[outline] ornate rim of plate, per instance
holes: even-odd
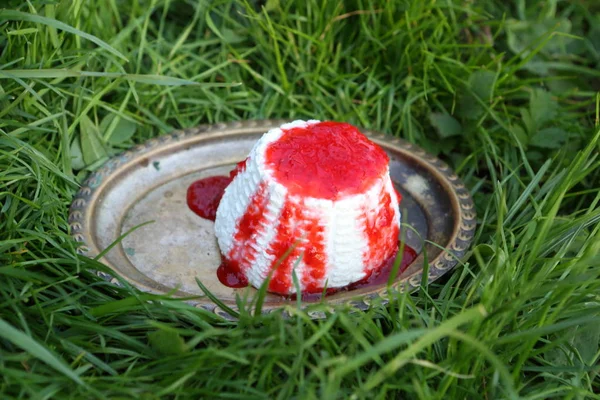
[[[97,256],[103,250],[98,247],[94,215],[110,187],[109,183],[128,169],[142,165],[147,167],[150,159],[161,153],[186,150],[193,146],[199,146],[217,140],[232,140],[241,135],[259,135],[271,128],[279,126],[290,120],[250,120],[246,121],[205,125],[177,131],[170,134],[149,140],[108,160],[101,168],[94,172],[87,178],[74,198],[70,208],[69,221],[72,236],[79,242],[78,253],[91,257]],[[464,256],[474,236],[476,225],[476,215],[471,195],[463,183],[447,164],[416,146],[402,139],[387,136],[375,131],[360,128],[362,132],[384,148],[387,152],[391,152],[407,159],[430,176],[446,195],[454,220],[443,250],[436,246],[430,248],[439,253],[429,260],[428,283],[436,280],[455,266],[460,258]],[[326,297],[324,301],[332,305],[345,303],[362,310],[368,308],[373,299],[378,296],[387,299],[387,286],[383,285],[364,290],[344,292],[339,296]],[[134,286],[144,291],[158,293],[164,293],[174,288],[125,276],[118,266],[103,257],[100,260],[117,274],[127,280]],[[413,290],[421,284],[423,268],[409,267],[395,282],[394,287],[400,290]],[[189,301],[195,305],[229,318],[228,314],[205,296]],[[290,301],[282,301],[278,304],[265,304],[262,311],[267,312],[289,305]],[[118,285],[118,280],[102,271],[96,274]],[[424,264],[422,251],[412,265]],[[317,311],[311,315],[316,318],[324,316],[322,311]],[[179,292],[174,295],[189,297],[189,293]],[[235,304],[230,302],[229,306],[235,309]],[[121,235],[116,235],[115,240]]]

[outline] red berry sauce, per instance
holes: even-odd
[[[230,261],[222,260],[221,264],[217,270],[217,276],[220,282],[224,285],[233,288],[242,288],[248,286],[248,281],[246,277],[242,272],[238,264]]]
[[[396,254],[386,260],[382,267],[378,269],[369,276],[359,281],[342,288],[327,288],[325,291],[326,296],[341,292],[382,285],[387,284],[396,259]],[[240,269],[238,264],[230,261],[223,260],[217,271],[218,278],[223,285],[233,288],[242,288],[248,286],[248,282],[246,277]],[[399,265],[397,276],[401,275],[411,263],[415,260],[418,255],[416,251],[409,246],[404,244],[403,254],[400,266]],[[321,300],[323,296],[323,289],[311,290],[307,289],[301,296],[302,301],[309,302],[315,302]],[[295,294],[285,297],[290,300],[296,300],[298,295]],[[274,282],[272,277],[271,282]]]
[[[396,239],[399,235],[399,226],[394,223],[395,215],[391,205],[392,199],[392,195],[383,187],[378,198],[379,209],[374,216],[368,209],[363,213],[364,231],[367,237],[368,243],[367,251],[362,255],[366,265],[377,265],[376,260],[385,260],[396,255],[399,249]],[[372,270],[366,270],[367,274],[371,274]],[[398,193],[398,204],[400,201],[400,196]]]
[[[273,171],[275,179],[286,187],[290,193],[308,197],[328,199],[334,200],[347,195],[362,193],[374,184],[386,171],[389,160],[388,156],[379,146],[368,139],[355,127],[350,124],[326,121],[313,124],[306,127],[286,129],[278,140],[269,144],[266,150],[266,161]]]
[[[229,253],[224,257],[225,265],[231,268],[233,272],[243,274],[246,270],[250,268],[256,257],[257,252],[254,245],[261,229],[266,223],[266,209],[269,203],[267,192],[267,185],[263,183],[259,187],[257,191],[250,200],[250,203],[245,212],[238,222],[237,230],[234,235],[233,246]]]
[[[305,266],[305,272],[299,277],[307,291],[318,291],[320,287],[326,272],[325,245],[325,230],[318,218],[307,213],[302,201],[300,204],[289,201],[289,194],[283,207],[275,238],[267,252],[273,256],[274,262],[271,268],[273,272],[268,291],[275,293],[288,293],[293,284],[291,277],[291,272],[297,259],[303,254],[303,259]],[[301,234],[305,235],[299,240]]]
[[[395,262],[397,254],[394,255],[386,260],[383,265],[368,276],[359,281],[353,283],[347,286],[340,288],[326,288],[326,295],[331,295],[340,292],[355,290],[368,287],[383,285],[387,284]],[[418,255],[416,251],[408,245],[404,244],[403,254],[400,266],[399,265],[397,277],[401,275],[412,262],[416,259]],[[313,302],[321,300],[323,292],[322,290],[315,293],[311,293],[306,291],[301,294],[302,301]],[[286,297],[291,300],[296,300],[297,296],[296,294]],[[400,249],[403,244],[399,243],[398,248]]]
[[[215,222],[217,208],[222,197],[225,189],[231,181],[231,177],[219,176],[212,176],[196,181],[190,185],[187,191],[187,203],[189,208],[195,213],[201,217]]]
[[[195,213],[201,217],[215,222],[217,209],[225,189],[239,172],[245,170],[246,160],[237,164],[236,168],[230,172],[230,176],[213,176],[201,179],[194,182],[188,187],[187,194],[187,203],[189,208]]]

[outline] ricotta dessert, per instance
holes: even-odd
[[[251,285],[258,288],[270,277],[268,291],[284,295],[296,293],[292,271],[295,271],[301,293],[317,293],[326,288],[339,288],[367,278],[397,253],[400,218],[399,206],[400,196],[395,190],[389,175],[389,158],[381,148],[363,135],[354,126],[345,123],[298,120],[270,130],[256,143],[246,160],[238,165],[216,211],[215,232],[225,265],[233,272],[244,276]]]

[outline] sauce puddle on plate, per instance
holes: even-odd
[[[228,186],[232,179],[230,177],[222,176],[213,176],[196,181],[190,185],[187,191],[187,203],[189,208],[195,213],[201,217],[215,222],[217,208],[222,197],[225,189]]]
[[[225,190],[239,169],[243,167],[243,162],[228,176],[212,176],[195,181],[189,187],[187,193],[187,203],[189,208],[201,217],[215,222],[217,208]],[[327,296],[335,293],[386,284],[392,271],[396,255],[395,255],[384,262],[383,266],[366,278],[342,288],[330,288],[325,291]],[[222,262],[217,271],[218,280],[224,285],[233,288],[242,288],[248,286],[248,281],[238,266],[230,262]],[[415,260],[418,255],[414,249],[404,244],[402,260],[398,270],[398,276]],[[300,298],[304,301],[319,301],[323,296],[323,291],[315,293],[302,293]],[[298,297],[294,294],[284,298],[294,300]],[[401,242],[398,249],[402,247]]]

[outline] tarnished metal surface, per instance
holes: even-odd
[[[143,290],[158,293],[175,292],[176,296],[198,296],[192,303],[217,312],[221,312],[202,292],[195,281],[196,276],[216,296],[226,304],[235,307],[235,293],[253,295],[253,288],[233,289],[221,285],[216,276],[220,258],[212,223],[197,216],[186,206],[186,189],[194,180],[213,175],[227,175],[237,162],[245,158],[256,140],[266,131],[285,122],[281,120],[239,122],[196,127],[151,140],[108,161],[103,167],[88,178],[72,203],[70,217],[71,233],[81,244],[80,251],[90,257],[96,256],[126,233],[133,229],[100,260],[133,285]],[[471,196],[457,176],[444,163],[411,144],[367,130],[361,131],[384,148],[391,158],[390,171],[393,181],[403,197],[401,205],[403,220],[405,241],[421,254],[397,280],[396,285],[405,291],[420,285],[423,268],[423,249],[426,249],[429,262],[428,280],[433,281],[453,267],[466,250],[472,239],[476,224]],[[326,301],[333,304],[351,301],[357,308],[366,308],[372,296],[385,296],[386,287],[370,287],[328,296]],[[281,297],[269,294],[265,300],[264,310],[268,311],[290,303]],[[424,244],[426,239],[446,249],[430,244]]]

